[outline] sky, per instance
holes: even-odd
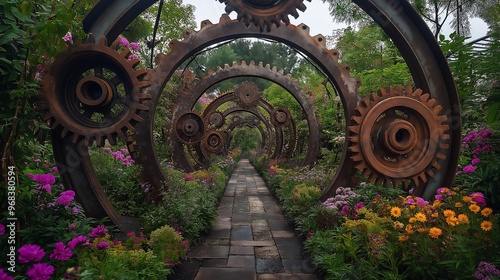
[[[329,13],[329,5],[319,0],[313,0],[312,2],[304,1],[307,8],[305,12],[299,12],[298,20],[289,15],[289,18],[292,24],[297,25],[301,23],[306,23],[310,28],[311,35],[321,34],[325,36],[332,35],[333,30],[346,27],[346,24],[334,23]],[[183,3],[187,4],[191,4],[196,7],[195,14],[198,30],[200,27],[200,22],[204,20],[208,19],[213,23],[219,22],[220,14],[221,16],[224,12],[225,5],[216,0],[183,0]],[[471,20],[471,40],[486,35],[487,29],[487,25],[481,20],[476,18]],[[449,27],[445,27],[443,33],[446,35],[454,31]],[[231,18],[236,18],[236,13],[232,12],[230,15]]]

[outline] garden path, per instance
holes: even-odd
[[[295,234],[293,229],[284,218],[279,204],[269,190],[262,179],[247,159],[242,159],[233,173],[218,206],[218,216],[211,230],[204,243],[191,249],[188,255],[188,260],[179,266],[174,277],[175,280],[236,280],[294,280],[310,280],[317,279],[314,268],[309,261],[301,255],[301,244]]]

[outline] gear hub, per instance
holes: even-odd
[[[176,137],[183,143],[191,145],[200,142],[206,130],[206,126],[204,121],[198,113],[190,111],[188,111],[179,116],[178,120],[174,120],[174,129]]]
[[[437,160],[446,158],[443,150],[448,149],[448,144],[444,143],[451,137],[448,133],[449,125],[445,124],[447,117],[439,114],[443,107],[435,104],[436,100],[432,99],[429,94],[422,94],[422,90],[418,89],[414,91],[409,87],[403,90],[402,85],[395,88],[382,89],[376,94],[364,98],[355,110],[356,114],[352,119],[352,125],[348,128],[352,135],[349,139],[351,143],[349,149],[353,154],[351,159],[357,162],[356,168],[363,171],[363,175],[379,184],[392,182],[395,187],[401,184],[407,187],[410,181],[416,186],[424,184],[434,175],[433,171],[442,167]]]

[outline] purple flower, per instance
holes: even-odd
[[[139,56],[135,54],[131,54],[131,56],[130,54],[128,58],[127,58],[129,61],[139,59]]]
[[[492,132],[490,130],[486,129],[484,130],[482,130],[479,134],[480,136],[484,138],[488,137],[492,135]]]
[[[420,197],[415,198],[417,199],[417,205],[419,206],[428,205],[428,202],[426,201],[422,198]]]
[[[129,42],[126,38],[122,37],[120,37],[118,41],[118,45],[119,44],[127,48],[128,48],[130,43]]]
[[[360,209],[364,207],[364,203],[362,202],[358,202],[354,207],[355,211],[356,210]]]
[[[38,190],[42,190],[42,189],[46,191],[47,193],[51,193],[51,185],[47,184],[43,185],[42,185],[37,188]]]
[[[6,234],[5,233],[5,226],[2,224],[0,224],[0,235]]]
[[[88,241],[86,237],[82,235],[81,235],[74,238],[70,241],[69,240],[68,244],[67,244],[70,249],[73,249],[80,244],[84,244]]]
[[[441,201],[443,198],[443,197],[440,193],[439,195],[435,195],[435,200],[437,200]]]
[[[72,208],[73,212],[76,214],[80,211],[79,210],[76,206]]]
[[[119,150],[122,152],[120,153],[127,154],[128,153],[128,149],[123,148]]]
[[[491,276],[500,276],[500,270],[496,268],[496,266],[492,264],[482,261],[479,264],[477,269],[474,275],[477,279],[491,279],[490,275]]]
[[[55,178],[52,174],[48,173],[49,174],[27,174],[27,177],[37,182],[41,185],[48,185],[46,184],[52,185],[56,182]]]
[[[67,32],[62,38],[65,42],[71,42],[69,43],[73,44],[72,34],[71,32]]]
[[[50,171],[55,174],[59,174],[58,168],[55,166],[53,167],[52,167]]]
[[[4,270],[0,268],[0,280],[13,280],[14,278],[6,273],[5,271],[4,273]]]
[[[471,163],[474,165],[478,164],[480,161],[480,159],[479,158],[476,158],[472,159]]]
[[[26,274],[31,278],[29,279],[38,280],[49,280],[51,275],[54,273],[54,268],[53,266],[46,263],[36,263],[38,264],[34,264],[32,268],[28,269]]]
[[[41,161],[41,159],[37,158],[35,159],[34,160],[35,163],[40,163]]]
[[[486,206],[486,202],[484,194],[480,192],[474,192],[469,195],[473,200],[474,202],[483,206]]]
[[[65,261],[70,259],[73,253],[72,253],[71,249],[65,246],[63,242],[58,242],[56,243],[55,244],[55,248],[53,252],[50,256],[50,259],[54,259],[62,261]]]
[[[139,50],[139,44],[136,42],[131,42],[130,45],[129,45],[132,50],[135,51]]]
[[[62,192],[56,202],[57,204],[66,206],[70,204],[73,200],[75,196],[75,195],[74,191],[70,190],[68,190],[63,192]]]
[[[111,153],[112,150],[108,147],[104,147],[106,148],[103,148],[103,151],[110,153]]]
[[[19,255],[18,260],[22,263],[27,263],[31,261],[39,261],[44,257],[45,253],[43,249],[39,246],[35,244],[26,244],[24,245],[18,249]]]
[[[98,226],[92,229],[91,232],[89,235],[91,238],[95,238],[102,237],[108,233],[108,229],[105,227],[101,225]]]
[[[475,172],[476,169],[477,168],[472,165],[468,165],[464,167],[463,170],[464,173],[471,173]]]
[[[98,244],[97,243],[97,248],[101,249],[105,249],[109,248],[109,244],[107,242],[103,241],[101,242]]]

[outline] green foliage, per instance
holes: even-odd
[[[260,146],[260,142],[262,141],[262,137],[256,128],[251,128],[245,127],[243,128],[237,128],[232,131],[233,138],[232,139],[231,148],[236,147],[242,150],[247,152]]]
[[[148,244],[152,251],[156,254],[159,259],[164,259],[166,263],[170,265],[174,265],[178,263],[187,253],[187,244],[183,241],[182,236],[178,233],[172,228],[168,226],[164,226],[151,232],[150,236],[150,240]]]

